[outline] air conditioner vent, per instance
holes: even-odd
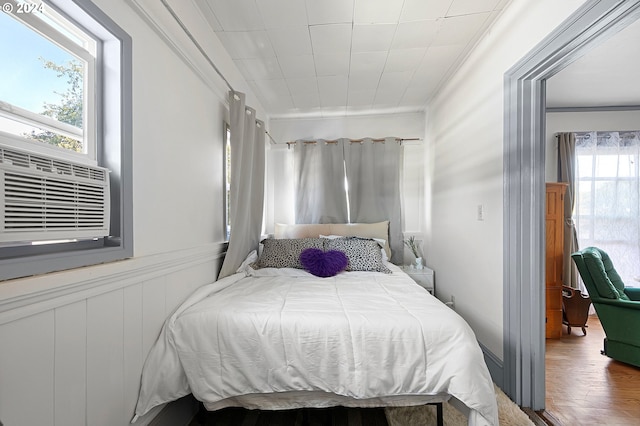
[[[109,189],[108,170],[103,168],[81,165],[0,146],[0,187],[3,197],[0,212],[0,242],[7,242],[98,237],[109,235]]]

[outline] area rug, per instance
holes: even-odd
[[[385,409],[386,416],[389,426],[411,426],[416,425],[425,426],[436,425],[436,410],[435,406],[417,406],[415,407],[389,407]],[[533,426],[534,424],[526,414],[501,391],[501,389],[494,385],[497,399],[500,426]],[[467,426],[467,418],[458,410],[448,403],[444,403],[443,408],[444,426]]]

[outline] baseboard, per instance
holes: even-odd
[[[187,426],[195,416],[199,409],[199,402],[194,398],[192,394],[186,396],[167,404],[155,418],[150,422],[148,426]]]
[[[487,366],[492,379],[496,385],[502,389],[504,389],[504,371],[503,362],[494,354],[483,345],[479,342],[478,342],[481,349],[483,353],[485,362]]]

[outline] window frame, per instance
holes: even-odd
[[[132,128],[132,40],[129,35],[90,0],[42,0],[46,8],[50,7],[81,28],[97,41],[95,107],[100,111],[95,117],[96,158],[98,165],[110,169],[110,236],[90,241],[84,240],[70,243],[36,246],[4,247],[0,249],[0,281],[116,261],[133,256]]]
[[[96,68],[97,42],[76,23],[70,22],[75,28],[69,28],[62,21],[68,21],[67,17],[52,7],[46,7],[47,14],[56,22],[70,33],[77,33],[79,38],[91,39],[91,45],[81,46],[66,35],[52,26],[46,20],[38,18],[38,10],[28,13],[14,13],[19,9],[16,0],[10,0],[6,3],[13,5],[13,13],[6,13],[19,22],[77,58],[85,64],[83,76],[83,127],[79,132],[75,126],[59,121],[47,116],[7,103],[0,104],[1,114],[12,120],[35,126],[60,135],[80,140],[83,147],[83,152],[77,152],[62,148],[54,147],[54,155],[73,161],[96,165],[96,109]],[[48,147],[39,141],[31,144],[27,142],[22,143],[20,137],[2,133],[2,139],[12,139],[17,142],[18,147],[23,147],[32,151],[46,153]],[[41,7],[46,3],[40,3]]]

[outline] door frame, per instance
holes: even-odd
[[[545,133],[545,81],[585,53],[595,44],[616,33],[640,17],[640,0],[589,0],[515,65],[504,74],[504,170],[503,297],[504,391],[519,405],[537,410],[545,408],[545,309],[544,282],[545,260],[544,256]]]

